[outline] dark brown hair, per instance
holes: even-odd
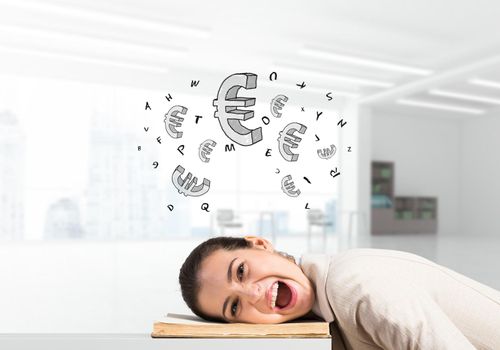
[[[218,249],[223,249],[229,251],[240,249],[248,249],[253,247],[252,243],[244,238],[238,237],[232,237],[222,236],[208,239],[197,246],[187,257],[180,270],[179,277],[179,281],[181,288],[182,297],[190,309],[197,315],[207,320],[219,322],[227,322],[223,318],[210,316],[202,311],[198,302],[198,294],[200,290],[200,285],[198,277],[199,270],[204,259]],[[295,257],[284,252],[274,250],[274,252],[296,264]]]
[[[239,249],[252,248],[252,243],[243,238],[237,237],[216,237],[207,240],[198,245],[188,256],[180,269],[179,280],[182,296],[187,305],[193,312],[195,314],[207,320],[219,322],[226,322],[225,320],[219,317],[213,317],[208,315],[202,311],[198,303],[198,295],[200,288],[198,276],[198,272],[204,259],[218,249],[224,249],[228,251]]]

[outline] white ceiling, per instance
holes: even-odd
[[[184,81],[186,87],[191,79],[212,79],[216,81],[236,71],[250,71],[266,74],[276,70],[283,85],[294,87],[297,82],[307,81],[309,87],[327,91],[355,93],[364,104],[406,109],[416,108],[423,113],[447,114],[436,110],[396,104],[398,98],[422,100],[491,111],[499,107],[498,103],[473,101],[428,93],[429,88],[500,99],[500,89],[469,84],[469,79],[478,78],[500,82],[500,1],[415,0],[343,1],[262,1],[242,2],[234,1],[84,0],[0,0],[0,71],[11,74],[41,75],[104,83],[132,85],[139,87],[166,88],[174,82]],[[430,70],[432,74],[418,75],[342,62],[309,55],[312,49]],[[345,76],[364,79],[363,83],[344,80]]]

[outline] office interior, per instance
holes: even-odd
[[[352,248],[397,249],[419,254],[500,290],[500,225],[499,216],[500,128],[500,3],[492,1],[382,1],[256,2],[242,6],[229,1],[207,2],[27,0],[0,2],[0,263],[0,333],[148,333],[155,318],[167,312],[187,313],[177,282],[179,266],[199,242],[214,236],[262,235],[280,249],[298,257],[307,253],[334,254]],[[272,142],[272,157],[265,157],[267,146],[239,147],[233,152],[224,150],[227,141],[214,115],[214,100],[221,82],[232,73],[257,73],[257,89],[239,92],[257,99],[255,116],[247,125],[262,128]],[[323,129],[323,141],[311,142],[312,156],[303,155],[293,175],[304,196],[293,198],[283,192],[276,138],[290,114],[314,124],[320,110],[320,121],[332,124]],[[169,179],[178,159],[214,180],[207,198],[208,212],[200,209],[201,200],[181,195]],[[169,139],[164,127],[164,115],[174,103],[188,106],[182,141]],[[208,132],[220,141],[210,163],[202,164],[198,158],[199,140]],[[291,97],[280,118],[271,115],[268,98],[281,94]],[[324,163],[307,165],[316,149],[335,144],[336,154]],[[185,158],[176,148],[183,143],[187,149]],[[335,179],[330,172],[335,169],[341,173]],[[260,117],[269,116],[269,127]]]

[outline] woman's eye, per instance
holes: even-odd
[[[237,273],[238,279],[241,281],[243,277],[244,271],[244,264],[242,263],[238,266]]]
[[[233,302],[231,309],[231,313],[233,317],[236,315],[238,305],[238,301],[234,301],[236,302]]]

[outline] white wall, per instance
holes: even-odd
[[[500,236],[500,153],[500,111],[497,110],[484,117],[469,119],[461,124],[461,135],[462,143],[460,151],[461,192],[460,203],[460,223],[463,234],[476,236],[481,235]]]
[[[459,216],[460,154],[460,120],[456,119],[432,118],[410,114],[401,115],[391,111],[373,110],[372,115],[372,160],[394,161],[395,165],[395,196],[438,196],[438,234],[456,234],[460,228],[458,224]]]

